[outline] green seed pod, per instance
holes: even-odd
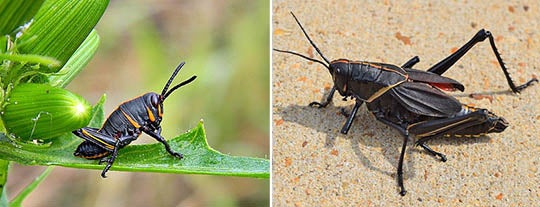
[[[8,98],[5,102],[5,106],[2,112],[2,118],[5,126],[8,132],[23,140],[46,140],[83,127],[89,123],[91,116],[92,107],[85,99],[64,89],[43,84],[18,84],[11,92]]]

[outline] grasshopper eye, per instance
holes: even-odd
[[[159,96],[151,96],[150,101],[150,103],[153,105],[151,106],[158,107],[159,103],[160,103]]]

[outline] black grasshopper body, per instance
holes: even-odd
[[[455,98],[442,91],[464,90],[464,86],[457,81],[441,75],[446,71],[477,43],[489,39],[492,48],[505,75],[509,85],[513,92],[517,93],[539,80],[534,78],[522,85],[515,86],[497,50],[491,32],[482,29],[468,42],[454,53],[433,66],[426,71],[418,70],[411,68],[420,61],[418,57],[414,57],[400,67],[391,64],[341,59],[330,61],[324,56],[311,39],[294,14],[291,13],[295,20],[310,43],[315,49],[324,62],[295,52],[275,49],[275,51],[292,54],[323,65],[327,68],[332,76],[334,85],[322,102],[313,102],[308,105],[321,108],[326,106],[331,102],[336,89],[344,99],[352,97],[356,102],[350,113],[342,112],[348,117],[340,132],[346,135],[352,124],[359,107],[365,102],[368,109],[379,121],[398,130],[404,138],[397,169],[397,178],[401,196],[406,194],[403,182],[403,163],[407,142],[412,134],[417,137],[416,145],[421,147],[434,156],[438,157],[442,161],[446,161],[446,156],[430,148],[425,142],[434,138],[446,136],[463,137],[477,137],[485,134],[503,132],[509,124],[506,120],[485,109],[468,106],[461,103]]]
[[[176,69],[165,86],[161,94],[150,92],[123,103],[115,110],[112,112],[103,125],[101,129],[86,127],[73,131],[73,134],[86,140],[79,145],[73,155],[88,159],[101,159],[99,163],[108,162],[102,173],[102,177],[106,177],[105,175],[115,161],[119,148],[122,148],[138,138],[143,132],[154,138],[163,144],[167,152],[173,156],[182,159],[183,155],[180,153],[172,151],[168,143],[161,135],[161,124],[163,113],[163,103],[168,96],[175,90],[193,81],[196,77],[196,75],[175,86],[169,90],[168,89],[174,78],[185,63],[183,61]]]

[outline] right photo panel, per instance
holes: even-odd
[[[540,6],[538,2],[512,3],[504,1],[479,2],[459,1],[443,2],[421,1],[285,1],[274,0],[272,6],[272,189],[272,206],[533,206],[540,201],[539,138],[540,114],[540,86],[536,77],[540,74]]]

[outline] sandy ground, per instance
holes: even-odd
[[[332,86],[331,76],[322,66],[291,55],[273,52],[273,164],[272,185],[274,206],[529,206],[540,204],[540,83],[516,95],[511,93],[487,41],[476,46],[445,75],[465,84],[466,92],[453,94],[462,102],[485,108],[507,119],[510,125],[503,133],[472,139],[439,139],[428,142],[432,148],[447,155],[448,161],[444,164],[409,142],[405,165],[405,183],[408,193],[405,197],[400,197],[395,175],[402,139],[398,132],[379,122],[362,106],[348,136],[338,132],[346,118],[338,113],[343,106],[350,111],[354,101],[342,101],[336,92],[334,103],[323,109],[308,107],[308,103],[319,100]],[[309,2],[275,0],[273,4],[273,47],[295,51],[318,58],[289,13],[294,12],[318,46],[329,59],[343,58],[390,63],[399,66],[417,54],[422,61],[414,68],[425,69],[442,59],[469,40],[479,29],[485,28],[491,31],[514,80],[519,84],[540,73],[540,4],[536,1],[522,2],[492,1],[488,3],[480,1],[453,1],[439,4],[420,1],[405,3],[389,2],[331,1]],[[494,98],[477,100],[467,97],[471,92],[482,92]]]

